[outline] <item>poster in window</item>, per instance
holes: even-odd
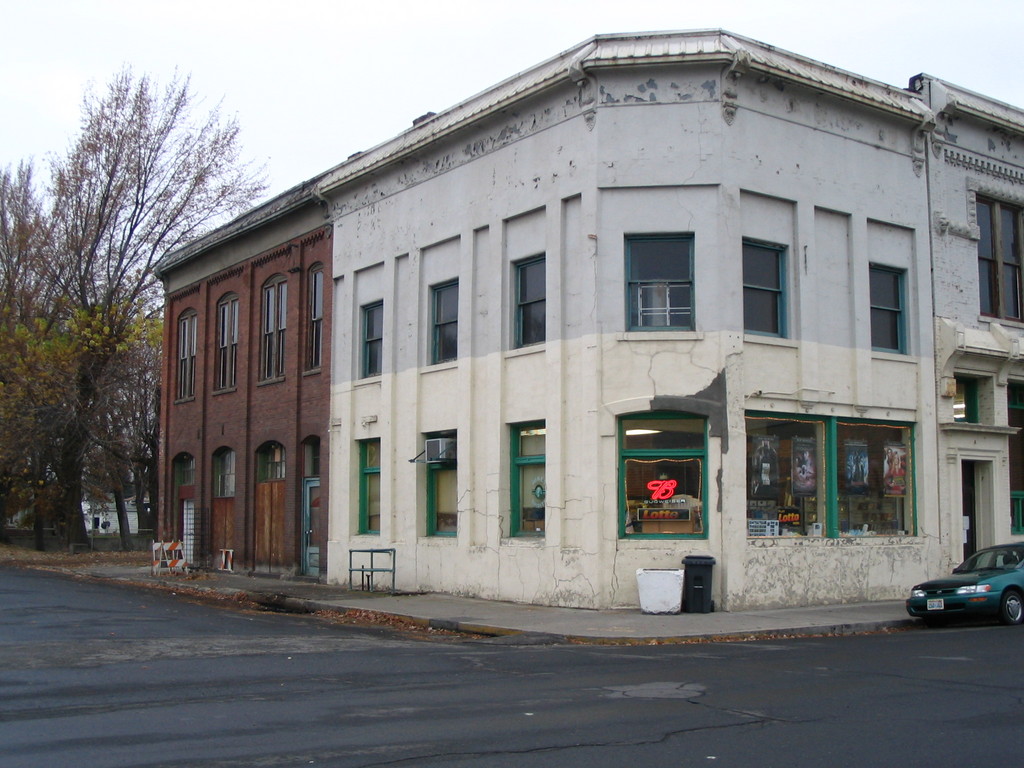
[[[884,447],[883,470],[883,478],[884,492],[886,496],[906,496],[906,479],[907,449],[906,445],[899,443],[887,443]]]
[[[774,499],[778,497],[779,489],[779,438],[775,436],[754,436],[751,440],[751,447],[749,475],[749,498],[761,498]]]
[[[793,438],[792,443],[793,458],[792,463],[792,492],[795,497],[816,496],[817,490],[816,441],[812,438]]]
[[[869,475],[868,468],[868,447],[866,442],[860,441],[846,441],[844,445],[846,454],[845,465],[845,490],[848,495],[866,495],[869,490],[868,479]]]

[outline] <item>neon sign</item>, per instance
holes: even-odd
[[[648,490],[652,491],[651,500],[666,500],[672,498],[675,494],[678,483],[676,480],[652,480],[647,485]]]

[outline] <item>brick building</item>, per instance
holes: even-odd
[[[326,567],[326,508],[327,478],[321,475],[321,458],[328,450],[331,306],[330,277],[332,236],[321,206],[311,195],[312,185],[304,183],[164,259],[157,269],[166,291],[162,418],[162,506],[159,512],[159,538],[183,540],[189,562],[255,570],[318,576]]]

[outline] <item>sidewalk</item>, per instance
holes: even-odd
[[[778,635],[854,634],[924,625],[906,615],[903,601],[892,601],[738,612],[688,613],[664,615],[644,614],[638,609],[594,610],[550,607],[458,597],[438,593],[416,594],[353,591],[338,585],[329,585],[265,576],[251,576],[222,572],[205,573],[198,577],[174,575],[152,575],[148,567],[99,566],[74,570],[78,574],[148,585],[172,586],[176,584],[199,591],[209,590],[229,595],[241,594],[262,605],[297,612],[361,610],[406,618],[424,626],[506,638],[510,642],[551,642],[632,643],[739,639]]]

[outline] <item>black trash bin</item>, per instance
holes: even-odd
[[[685,557],[682,562],[684,567],[684,612],[691,613],[709,613],[713,611],[712,594],[712,586],[713,568],[716,562],[714,557],[706,555],[690,555]]]

